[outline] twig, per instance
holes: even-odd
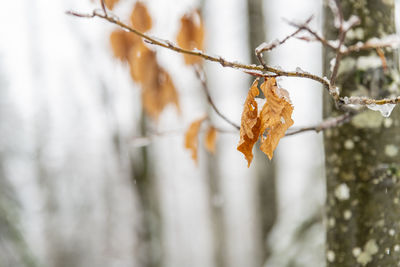
[[[340,62],[342,56],[341,49],[345,39],[346,33],[344,30],[343,25],[343,14],[341,8],[341,6],[339,0],[334,0],[337,9],[333,8],[334,4],[331,4],[332,10],[334,13],[335,17],[339,22],[339,43],[337,47],[336,48],[336,55],[335,62],[332,73],[330,79],[330,84],[333,88],[335,85],[335,83],[340,63]]]
[[[341,57],[350,51],[356,51],[355,46],[348,49],[343,49],[343,44],[346,33],[352,26],[356,25],[357,21],[348,21],[345,29],[343,25],[343,18],[338,0],[330,0],[337,5],[336,12],[332,7],[335,17],[339,17],[339,31],[342,32],[339,44],[336,48],[337,55],[333,73],[330,80],[307,72],[297,71],[291,72],[268,66],[247,64],[227,60],[219,56],[212,56],[201,51],[197,50],[190,50],[179,47],[169,41],[150,36],[130,27],[122,22],[115,16],[99,13],[99,10],[95,10],[90,14],[83,14],[68,10],[67,14],[82,18],[91,18],[98,17],[118,26],[141,37],[150,44],[166,48],[176,52],[200,57],[206,60],[219,63],[224,67],[228,67],[237,69],[255,76],[272,77],[281,77],[279,76],[289,77],[304,78],[316,81],[323,85],[334,99],[338,106],[344,106],[350,104],[364,105],[374,104],[378,105],[389,104],[396,104],[400,103],[400,97],[378,100],[366,98],[360,98],[350,97],[347,102],[344,97],[340,97],[338,89],[334,86]],[[363,49],[381,47],[382,42],[375,44],[371,41],[360,47]],[[386,46],[393,46],[393,40],[384,44]],[[321,37],[322,42],[328,42]]]
[[[217,107],[214,102],[210,94],[210,92],[207,83],[205,74],[203,69],[200,68],[202,67],[196,66],[194,68],[196,75],[201,82],[203,90],[205,93],[207,97],[208,102],[219,117],[238,130],[240,130],[240,125],[239,125],[235,123],[224,115],[221,112]]]
[[[396,48],[399,46],[400,42],[400,38],[396,35],[389,35],[380,40],[375,38],[369,40],[364,43],[363,42],[359,42],[356,44],[348,47],[343,53],[345,55],[349,54],[353,52],[357,52],[361,51],[377,49],[390,48]]]
[[[291,38],[292,38],[302,31],[307,24],[313,19],[313,16],[310,16],[298,29],[291,34],[287,36],[280,41],[279,40],[275,40],[272,42],[268,43],[264,42],[258,46],[255,50],[255,54],[257,58],[262,66],[267,67],[268,67],[265,62],[263,58],[263,52],[270,51],[279,46],[283,44]]]
[[[147,146],[151,144],[155,138],[173,136],[177,136],[182,135],[185,133],[185,129],[176,129],[174,130],[170,130],[161,132],[157,132],[149,133],[148,135],[144,136],[136,136],[132,137],[131,142],[132,147],[136,148],[143,147]],[[218,133],[225,134],[237,134],[237,130],[233,131],[214,127],[214,129],[216,129]],[[202,133],[206,131],[206,129],[202,129],[198,132]]]
[[[327,129],[339,126],[350,121],[351,119],[356,113],[352,113],[348,112],[348,113],[333,118],[329,118],[323,121],[319,124],[315,126],[305,127],[297,129],[295,129],[285,134],[285,137],[290,136],[309,131],[314,131],[318,133]]]
[[[96,9],[90,14],[85,14],[79,13],[72,11],[68,11],[67,14],[78,17],[83,18],[91,18],[98,17],[107,20],[107,21],[116,25],[143,38],[147,43],[158,46],[163,47],[176,52],[200,57],[206,60],[219,63],[224,67],[228,67],[238,69],[243,71],[248,70],[256,71],[269,72],[273,73],[279,76],[291,77],[304,78],[313,80],[320,83],[327,89],[329,89],[329,82],[325,79],[319,76],[310,73],[294,72],[290,72],[267,66],[249,64],[245,64],[237,62],[229,61],[219,56],[212,56],[201,51],[197,50],[190,50],[179,47],[174,44],[170,41],[161,39],[147,35],[137,30],[132,28],[118,19],[117,18],[98,13]]]
[[[353,96],[351,97],[342,97],[340,98],[340,102],[344,105],[354,105],[359,106],[376,105],[395,104],[399,104],[400,102],[400,96],[392,98],[378,99],[373,99],[366,97],[357,97]]]
[[[100,0],[102,9],[105,15],[107,16],[108,15],[107,12],[104,0]]]
[[[346,25],[343,17],[343,13],[341,5],[339,0],[335,0],[336,7],[337,7],[336,12],[334,8],[333,7],[333,12],[335,12],[337,17],[339,21],[339,43],[336,49],[336,57],[334,63],[335,63],[333,69],[330,79],[330,83],[331,87],[335,87],[336,79],[337,77],[341,59],[343,55],[343,53],[342,49],[345,39],[347,33],[351,28],[360,23],[360,22],[359,18],[355,16],[351,16],[347,22],[346,20]]]

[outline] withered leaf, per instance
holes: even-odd
[[[205,147],[207,151],[213,154],[215,154],[216,146],[216,141],[217,131],[215,127],[211,126],[210,126],[206,133],[205,138]]]
[[[284,136],[286,131],[293,123],[291,116],[293,111],[293,108],[290,102],[288,93],[285,89],[278,88],[275,78],[268,78],[260,87],[265,96],[266,101],[261,110],[258,114],[258,107],[255,98],[259,94],[258,85],[258,79],[255,80],[249,91],[248,95],[246,99],[242,115],[240,134],[240,140],[237,149],[244,154],[248,162],[248,166],[250,166],[253,156],[252,150],[260,135],[261,137],[261,144],[260,148],[268,157],[271,161],[273,153],[282,137]],[[266,133],[266,137],[264,137],[264,133]]]
[[[162,68],[158,67],[154,78],[142,84],[142,101],[143,107],[147,114],[151,116],[155,120],[157,120],[159,116],[168,104],[174,104],[178,110],[178,112],[180,111],[179,100],[177,92],[172,80],[169,74]]]
[[[140,38],[139,38],[132,33],[126,32],[122,30],[116,30],[111,33],[110,37],[110,41],[114,56],[122,61],[127,61],[130,54],[131,49],[137,44],[141,42]]]
[[[206,118],[207,117],[203,117],[199,119],[191,123],[191,124],[186,132],[185,137],[185,148],[191,150],[192,154],[191,156],[196,163],[197,165],[197,160],[198,140],[198,134],[202,123]]]
[[[111,10],[113,9],[115,4],[119,2],[119,0],[104,0],[104,2],[107,8]]]
[[[257,141],[260,133],[261,121],[258,115],[258,105],[256,101],[255,102],[255,97],[259,95],[258,83],[258,79],[256,79],[249,90],[247,97],[245,101],[241,119],[240,136],[240,141],[236,149],[243,153],[245,157],[248,162],[249,167],[253,158],[253,154],[252,150],[254,145]]]
[[[181,23],[179,32],[177,38],[177,42],[180,47],[190,50],[198,49],[203,51],[204,35],[204,27],[200,13],[197,9],[194,11],[185,15],[181,18]],[[188,55],[184,54],[185,64],[190,65],[202,63],[202,59],[200,57]]]
[[[129,62],[131,76],[133,80],[139,82],[143,84],[148,84],[154,82],[156,79],[158,71],[158,65],[155,52],[147,47],[142,43],[141,43],[131,48],[129,55],[128,64]]]
[[[132,26],[137,30],[141,32],[145,32],[151,29],[152,25],[152,20],[150,15],[145,5],[145,4],[140,1],[139,1],[137,2],[136,2],[132,11],[130,18]]]
[[[157,62],[156,52],[150,49],[142,43],[136,45],[131,49],[128,62],[130,67],[130,71],[132,79],[140,84],[142,88],[142,104],[146,113],[155,120],[157,120],[159,116],[168,104],[174,104],[180,112],[179,97],[171,77]]]
[[[261,144],[260,148],[268,157],[271,161],[273,153],[282,137],[284,137],[286,130],[294,123],[291,117],[293,110],[293,108],[288,97],[288,93],[285,89],[278,88],[275,78],[268,78],[260,87],[266,98],[266,102],[263,107],[260,113],[261,125],[260,136],[261,134]],[[267,137],[262,136],[266,130],[267,132]]]

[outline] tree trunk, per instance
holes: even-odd
[[[267,238],[275,223],[277,215],[277,210],[275,183],[275,169],[273,163],[267,161],[264,154],[260,150],[256,150],[255,164],[257,171],[257,185],[256,205],[257,213],[259,217],[259,224],[261,236],[259,241],[260,247],[260,259],[263,264],[267,260],[270,254],[270,248],[268,247]],[[248,13],[249,43],[252,63],[256,63],[259,61],[255,55],[254,50],[257,46],[266,41],[265,19],[263,9],[263,0],[247,0]]]
[[[328,267],[383,266],[397,266],[400,261],[400,213],[398,212],[400,203],[400,156],[398,149],[400,142],[400,111],[397,107],[389,118],[385,118],[377,111],[367,110],[356,115],[351,122],[343,126],[326,131],[324,135],[327,179],[327,238],[326,255]],[[393,95],[399,95],[399,80],[397,55],[396,51],[384,49],[387,68],[383,68],[382,60],[376,50],[355,53],[344,57],[341,62],[337,84],[341,91],[341,96],[367,96],[379,99]],[[349,45],[375,37],[380,38],[395,33],[394,1],[378,0],[366,0],[362,1],[340,0],[345,19],[357,14],[362,23],[348,32],[345,44]],[[328,40],[337,39],[337,30],[333,25],[332,13],[326,5],[324,31]],[[326,94],[324,101],[324,117],[335,116],[339,114]],[[334,51],[324,51],[325,75],[330,76],[329,66],[334,55]]]
[[[139,261],[142,267],[155,267],[162,266],[163,262],[163,259],[161,251],[162,247],[162,231],[161,224],[162,226],[158,194],[155,183],[155,177],[151,170],[151,163],[149,159],[149,147],[143,147],[138,154],[131,157],[132,176],[133,184],[137,186],[137,193],[138,193],[142,210],[142,221],[141,228],[139,235],[141,245],[140,252],[140,257]],[[147,119],[144,113],[141,114],[141,135],[146,136],[147,132],[146,127]]]

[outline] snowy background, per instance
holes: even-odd
[[[150,203],[157,203],[159,213],[153,218],[143,206],[136,174],[143,164],[142,149],[134,138],[141,135],[140,88],[131,81],[128,68],[113,58],[108,38],[115,27],[98,19],[79,19],[64,14],[68,10],[87,12],[100,6],[88,0],[19,0],[4,2],[0,23],[0,199],[0,266],[86,266],[169,266],[174,267],[235,266],[322,266],[324,255],[324,232],[321,218],[324,193],[322,135],[307,133],[283,139],[273,160],[276,167],[277,216],[274,228],[266,239],[261,234],[260,216],[263,205],[257,204],[257,170],[255,165],[249,168],[243,156],[236,150],[239,134],[219,134],[217,156],[211,156],[201,149],[197,168],[183,145],[183,133],[190,123],[206,113],[209,108],[199,83],[192,70],[185,66],[181,55],[158,48],[157,56],[162,66],[169,71],[179,92],[182,112],[180,117],[173,107],[167,107],[157,124],[149,124],[159,131],[175,131],[179,133],[154,138],[146,148],[150,163],[151,183]],[[248,44],[246,0],[212,0],[203,2],[203,12],[206,28],[206,52],[242,62],[249,62],[252,49]],[[239,122],[243,102],[250,84],[249,75],[211,63],[206,63],[206,70],[212,95],[218,107],[234,121]],[[302,20],[314,14],[313,28],[320,29],[322,1],[264,0],[264,8],[267,39],[282,38],[294,30],[281,19]],[[289,90],[294,107],[294,126],[308,126],[321,121],[321,89],[318,84],[300,79],[280,79],[281,86]],[[293,40],[268,55],[269,63],[291,71],[300,68],[321,75],[321,46]],[[200,6],[197,0],[146,0],[153,22],[152,35],[174,40],[178,30],[180,17],[186,12]],[[128,16],[134,1],[121,0],[115,11],[124,21]],[[215,228],[215,210],[219,211],[219,228]],[[149,239],[145,228],[158,234]],[[218,185],[218,193],[213,192],[210,182]],[[228,128],[227,124],[214,117],[221,127]],[[266,258],[262,256],[265,247],[271,248]],[[259,155],[261,164],[269,160]]]

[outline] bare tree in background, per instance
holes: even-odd
[[[255,196],[257,213],[259,217],[259,226],[261,229],[261,235],[258,241],[260,246],[260,261],[265,262],[270,254],[270,250],[267,243],[267,239],[270,232],[276,221],[277,213],[275,174],[275,166],[273,162],[265,162],[261,151],[257,151],[258,156],[256,157],[255,162],[257,172],[257,176],[256,192],[259,193]],[[264,9],[264,5],[268,4],[268,1],[258,0],[247,0],[248,18],[249,46],[251,50],[251,62],[257,62],[257,58],[253,49],[266,40],[266,35]]]

